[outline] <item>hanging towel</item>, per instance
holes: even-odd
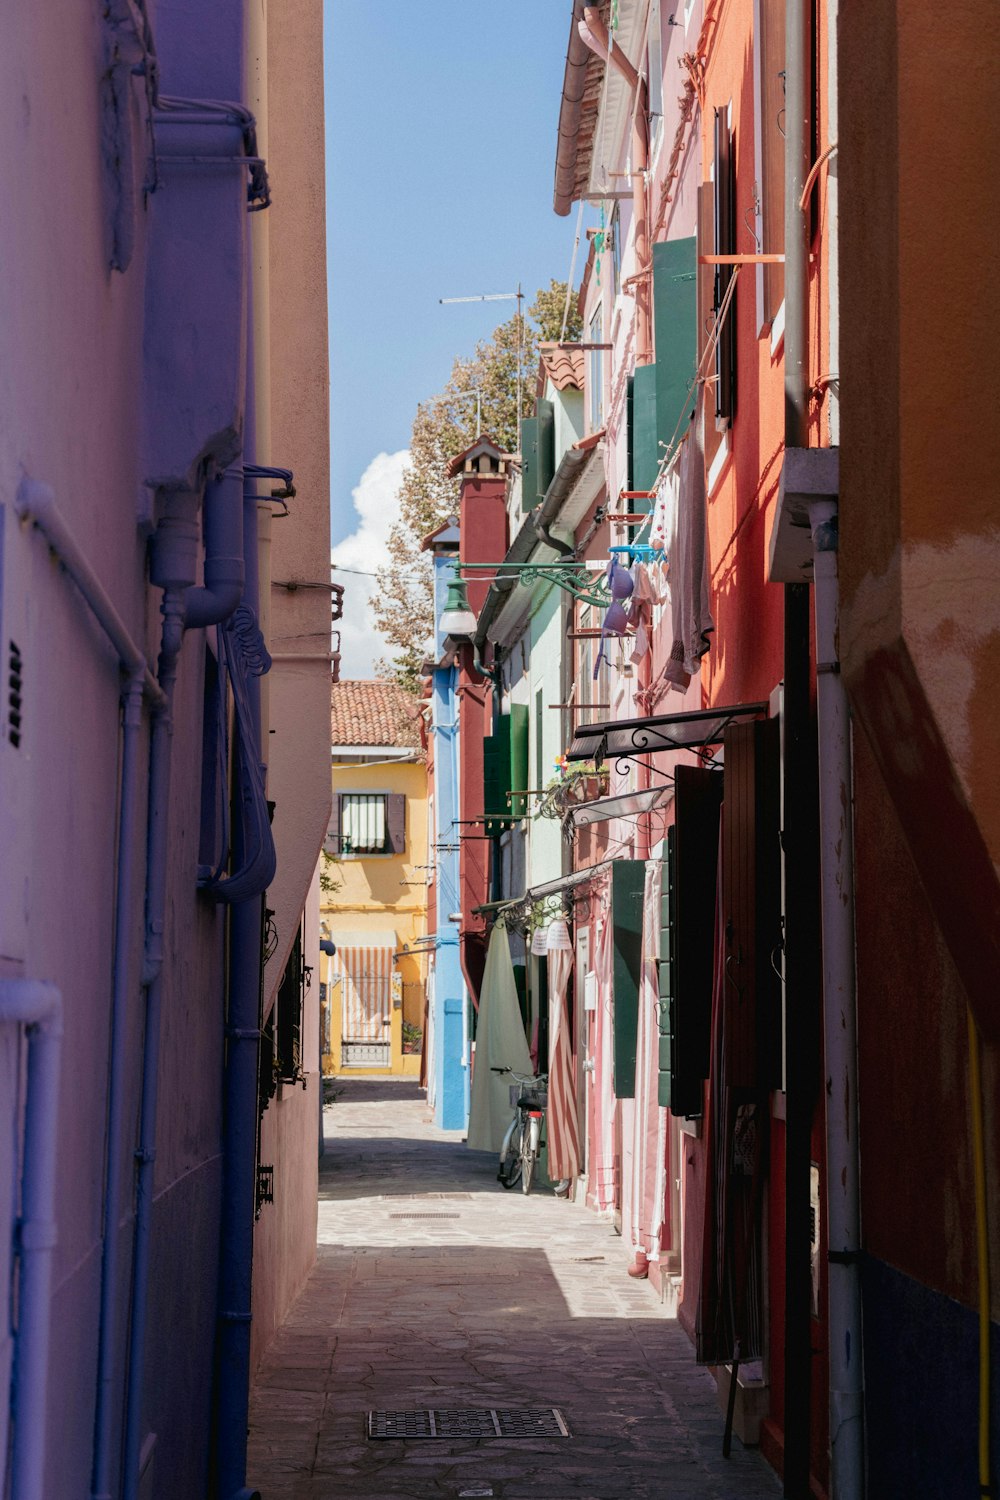
[[[670,614],[672,637],[670,657],[663,670],[663,679],[677,691],[685,691],[709,648],[714,625],[710,609],[707,533],[707,507],[703,447],[704,399],[700,395],[698,406],[677,464],[668,481],[670,507],[665,520],[670,568]]]

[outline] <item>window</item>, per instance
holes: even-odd
[[[333,847],[331,852],[338,852],[343,857],[370,855],[403,854],[405,838],[405,795],[392,793],[341,793],[336,798],[329,842]]]
[[[593,348],[589,353],[588,381],[590,394],[590,432],[598,431],[603,425],[604,413],[603,386],[603,350]],[[588,336],[588,341],[593,344],[603,343],[603,310],[599,307],[591,319]]]
[[[621,218],[619,205],[615,204],[610,221],[610,243],[613,274],[613,290],[616,298],[621,292]]]
[[[544,753],[544,691],[541,687],[536,690],[535,705],[536,753],[536,770],[535,787],[540,790],[545,786],[547,780]]]
[[[736,254],[734,150],[729,106],[715,110],[714,199],[714,246],[716,255]],[[715,348],[715,365],[716,427],[721,430],[732,425],[736,401],[736,290],[734,290]],[[717,317],[724,303],[735,273],[735,266],[718,264],[715,268],[713,313]]]
[[[301,922],[278,989],[274,1016],[273,1049],[275,1075],[284,1082],[295,1082],[301,1077],[302,1053],[302,1018],[306,975],[303,960],[302,926]]]

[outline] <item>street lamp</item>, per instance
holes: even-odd
[[[469,604],[466,592],[466,583],[461,579],[455,576],[448,584],[445,605],[439,620],[439,628],[442,634],[457,639],[472,637],[476,629],[477,619]]]

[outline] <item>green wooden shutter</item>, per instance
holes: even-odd
[[[540,398],[536,403],[536,416],[522,420],[521,430],[522,478],[522,510],[526,512],[535,508],[543,500],[554,473],[555,460],[554,445],[554,405],[549,401]]]
[[[660,434],[658,430],[658,365],[646,365],[636,367],[633,379],[631,445],[632,457],[632,468],[629,487],[633,490],[651,490],[655,482],[661,454],[658,444]],[[633,500],[627,508],[641,514],[649,511],[652,501]]]
[[[499,810],[499,785],[501,778],[496,751],[496,735],[483,735],[483,816],[486,821],[486,834],[497,834],[502,831],[502,823],[490,822],[490,817],[495,817]]]
[[[536,402],[537,444],[537,493],[539,501],[543,499],[553,478],[555,466],[555,428],[553,403],[540,397]]]
[[[510,788],[512,793],[510,811],[514,817],[525,817],[527,799],[522,794],[528,789],[529,759],[529,711],[527,705],[514,703],[511,707],[510,720]]]
[[[716,771],[681,765],[675,772],[674,824],[669,831],[661,910],[659,1102],[679,1117],[702,1113],[703,1083],[709,1073],[720,813],[724,778]]]
[[[645,865],[643,861],[620,860],[613,863],[611,869],[611,906],[613,951],[612,968],[613,998],[613,1089],[617,1098],[635,1098],[638,1004],[642,965],[642,936]]]
[[[682,435],[688,413],[694,409],[694,394],[691,390],[697,367],[697,250],[696,237],[659,242],[653,245],[654,318],[656,354],[656,418],[658,442],[669,444],[680,424],[678,436]],[[656,451],[661,457],[665,450],[657,447]]]
[[[521,446],[522,510],[527,512],[535,508],[539,501],[538,486],[539,463],[538,446],[538,432],[539,426],[537,418],[523,418],[521,425]]]

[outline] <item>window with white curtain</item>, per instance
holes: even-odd
[[[387,817],[387,794],[342,794],[340,801],[340,833],[341,853],[346,854],[385,853],[390,851]]]

